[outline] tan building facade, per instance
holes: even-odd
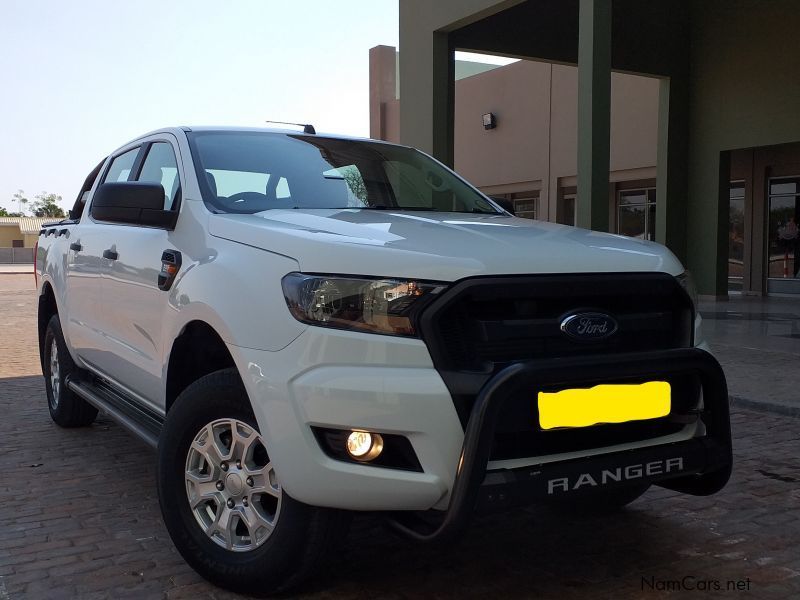
[[[40,229],[44,223],[58,221],[58,218],[18,217],[0,217],[0,263],[28,263],[33,262],[33,250],[38,239]]]

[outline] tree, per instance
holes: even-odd
[[[29,201],[22,189],[19,189],[18,192],[13,195],[12,201],[17,202],[18,206],[18,215],[8,215],[11,216],[24,216],[24,205],[28,204]]]
[[[358,168],[353,165],[341,167],[338,170],[344,179],[350,191],[354,197],[361,201],[364,205],[368,205],[368,192],[362,176]]]
[[[2,207],[0,207],[0,217],[6,217],[10,216],[6,209]]]
[[[42,192],[35,197],[35,202],[32,203],[31,207],[36,217],[54,217],[63,218],[66,216],[64,211],[58,204],[62,199],[62,197],[52,193]]]

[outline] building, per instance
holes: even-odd
[[[33,263],[33,249],[38,239],[40,229],[44,223],[58,221],[58,218],[49,217],[45,218],[31,217],[0,217],[0,263]]]
[[[394,109],[400,121],[384,130],[404,143],[422,148],[449,165],[465,160],[466,176],[471,167],[463,154],[477,140],[485,142],[494,131],[456,133],[460,117],[457,91],[496,71],[455,82],[455,50],[497,54],[546,64],[531,69],[552,67],[552,94],[563,64],[575,68],[574,101],[568,108],[575,120],[575,222],[581,226],[610,232],[619,227],[619,191],[611,183],[622,164],[615,162],[623,149],[616,146],[619,115],[614,108],[620,73],[649,77],[657,88],[657,109],[647,126],[655,132],[655,208],[648,195],[637,200],[637,211],[655,216],[654,238],[670,247],[692,270],[702,295],[725,299],[731,284],[749,294],[799,294],[797,254],[800,204],[800,46],[795,39],[800,23],[800,4],[793,0],[542,0],[404,0],[400,4],[399,104],[381,114],[388,124]],[[568,177],[553,172],[559,109],[566,105],[549,104],[532,91],[518,101],[519,110],[540,113],[543,104],[552,108],[549,177],[541,183],[537,216],[555,220],[567,219],[569,202],[563,202],[559,217],[559,197],[568,197]],[[532,148],[531,138],[520,138],[519,161],[537,162],[540,148]],[[646,132],[635,131],[637,140],[646,138]],[[496,115],[498,133],[504,119]],[[487,90],[496,96],[504,90]]]
[[[456,170],[488,195],[504,197],[513,203],[517,215],[574,225],[577,172],[577,69],[573,66],[527,61],[501,66],[456,60],[455,65],[454,163]],[[609,191],[611,198],[609,220],[610,231],[654,240],[658,98],[658,81],[652,78],[613,73],[611,92],[611,141]],[[379,46],[370,50],[370,91],[371,137],[399,143],[399,102],[395,76],[396,51],[393,47]],[[488,129],[483,122],[483,115],[488,115]]]

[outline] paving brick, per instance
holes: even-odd
[[[641,590],[642,577],[653,577],[668,581],[688,575],[724,580],[751,579],[752,590],[741,597],[768,598],[800,597],[800,561],[796,555],[800,533],[800,456],[797,451],[800,419],[736,409],[733,414],[736,467],[729,486],[719,494],[702,499],[655,488],[621,514],[605,519],[563,518],[542,506],[476,518],[462,540],[446,549],[419,546],[388,534],[377,518],[356,517],[348,540],[325,575],[308,585],[303,598],[498,598],[621,599],[670,596]],[[92,427],[69,430],[57,428],[49,419],[38,362],[35,310],[31,281],[14,283],[14,275],[0,279],[0,415],[0,578],[9,598],[236,598],[202,580],[180,559],[161,521],[155,485],[155,454],[102,415]]]

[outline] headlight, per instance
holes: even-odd
[[[395,279],[377,279],[291,273],[283,277],[282,284],[285,299],[292,315],[299,321],[314,325],[384,334],[411,336],[415,335],[412,317],[433,297],[445,289],[447,284]]]
[[[698,307],[698,294],[692,277],[690,272],[687,270],[675,277],[683,288],[684,288],[691,299],[696,311]]]

